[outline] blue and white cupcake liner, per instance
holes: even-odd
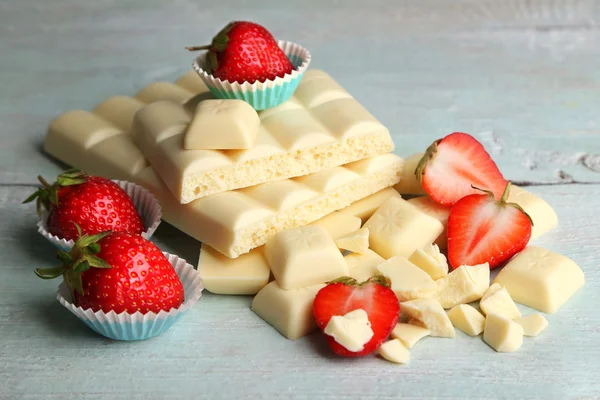
[[[113,311],[106,313],[102,311],[93,312],[90,308],[85,310],[73,304],[70,293],[64,282],[60,285],[57,291],[57,299],[65,307],[74,314],[90,328],[97,333],[110,339],[126,341],[145,340],[162,334],[184,315],[186,311],[200,299],[204,288],[202,279],[192,265],[175,255],[163,252],[175,270],[184,287],[184,302],[179,308],[157,313],[152,312],[145,314],[138,312],[131,314],[125,312],[118,314]]]
[[[162,216],[162,209],[157,199],[146,189],[134,183],[126,181],[112,180],[116,183],[131,197],[137,211],[140,215],[145,228],[141,235],[146,239],[150,239],[160,224]],[[51,234],[48,230],[47,220],[49,215],[47,210],[43,209],[37,224],[39,233],[52,243],[55,247],[61,250],[68,251],[74,246],[74,241],[65,239],[55,235]]]
[[[250,104],[255,110],[259,111],[275,107],[281,104],[290,98],[296,89],[311,60],[311,55],[309,51],[300,45],[290,42],[281,40],[277,43],[287,56],[294,67],[292,72],[281,77],[263,82],[257,82],[251,83],[247,82],[241,83],[224,81],[211,75],[206,69],[206,59],[208,51],[198,57],[192,64],[193,68],[199,75],[216,98],[223,99],[236,99],[243,100]]]

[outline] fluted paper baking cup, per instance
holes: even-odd
[[[296,89],[311,60],[311,55],[309,51],[300,45],[290,42],[281,40],[277,43],[287,56],[294,67],[292,72],[281,77],[263,82],[257,82],[251,83],[247,82],[241,83],[224,81],[215,77],[209,73],[206,67],[206,62],[207,52],[196,58],[192,65],[194,69],[215,96],[220,99],[238,99],[243,100],[250,104],[257,111],[275,107],[289,99]]]
[[[112,180],[116,183],[131,197],[137,211],[141,218],[145,228],[141,235],[146,239],[150,239],[160,224],[162,216],[162,212],[161,207],[157,199],[146,189],[134,183],[126,181]],[[48,211],[44,209],[41,214],[37,224],[39,233],[52,243],[56,247],[61,250],[68,251],[74,246],[74,240],[67,240],[58,236],[51,234],[48,230],[47,222],[48,218]]]
[[[179,308],[157,313],[151,312],[144,314],[138,312],[131,314],[125,312],[118,314],[113,311],[106,313],[102,311],[93,312],[90,308],[85,310],[73,304],[70,293],[64,282],[57,289],[57,299],[61,304],[74,314],[90,328],[99,334],[111,339],[127,341],[144,340],[160,335],[166,331],[194,304],[202,297],[203,281],[194,267],[178,256],[163,252],[174,268],[184,288],[184,302]]]

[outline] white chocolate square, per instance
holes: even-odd
[[[400,194],[393,188],[389,187],[353,203],[349,206],[339,211],[341,213],[348,214],[360,218],[364,224],[376,211],[377,209],[391,197],[401,198]]]
[[[377,266],[386,260],[371,250],[367,250],[364,254],[352,253],[344,256],[349,268],[349,275],[359,282],[364,282],[369,278],[378,274]]]
[[[442,278],[448,274],[448,269],[449,269],[446,257],[440,251],[438,245],[433,244],[429,244],[422,249],[418,249],[409,257],[409,261],[430,275],[435,280]]]
[[[411,324],[405,323],[398,323],[394,328],[391,333],[391,337],[400,340],[404,346],[408,348],[412,348],[419,340],[425,337],[430,335],[430,331],[423,327]]]
[[[484,331],[485,321],[485,317],[473,307],[467,304],[460,304],[455,306],[448,312],[448,316],[454,327],[471,336],[476,336],[480,334]]]
[[[558,218],[556,213],[548,203],[539,197],[513,184],[507,201],[519,204],[529,215],[532,219],[534,224],[532,228],[531,240],[532,240],[551,230],[553,228],[558,224]]]
[[[497,283],[492,284],[484,294],[480,301],[479,306],[482,312],[486,314],[497,314],[509,319],[513,319],[521,317],[521,314],[515,303],[506,289]]]
[[[447,249],[447,223],[450,212],[450,208],[439,204],[435,202],[428,196],[422,196],[414,198],[408,200],[408,202],[416,206],[419,210],[441,222],[444,228],[443,232],[437,237],[434,243],[438,245],[442,249]]]
[[[212,293],[220,294],[239,295],[249,295],[258,293],[269,281],[270,273],[269,267],[263,253],[263,247],[255,249],[234,259],[229,258],[203,243],[201,250],[197,270],[203,281],[205,289]]]
[[[480,299],[488,288],[490,283],[490,276],[489,263],[472,266],[463,265],[454,270],[446,276],[436,281],[438,290],[434,296],[444,308],[449,309],[459,304],[463,304],[475,301]]]
[[[410,358],[410,352],[399,339],[392,339],[382,344],[378,350],[378,354],[387,361],[399,364],[405,364],[409,362]]]
[[[252,309],[257,315],[287,338],[291,340],[295,340],[308,334],[317,329],[313,314],[313,305],[314,299],[319,290],[325,286],[324,284],[289,290],[284,290],[274,280],[262,288],[254,298],[252,304]]]
[[[341,249],[350,251],[356,253],[363,254],[367,252],[369,244],[369,230],[366,228],[362,228],[358,230],[349,234],[343,236],[335,240],[336,245]]]
[[[361,225],[361,220],[357,217],[351,216],[351,215],[338,212],[334,212],[308,225],[310,226],[320,226],[324,228],[333,239],[337,239],[342,236],[346,235],[359,229]]]
[[[251,105],[243,100],[233,99],[211,99],[202,101],[198,105],[194,115],[185,135],[184,144],[184,149],[251,149],[255,144],[260,123],[260,119],[257,113]]]
[[[286,290],[318,284],[344,276],[348,276],[348,267],[339,250],[325,229],[319,226],[306,226],[280,232],[269,239],[265,246],[265,254],[273,275],[281,288]]]
[[[519,324],[523,327],[525,336],[536,336],[540,334],[548,325],[548,320],[542,315],[537,313],[515,319],[514,321]]]
[[[504,286],[514,301],[547,313],[555,313],[574,293],[578,291],[585,282],[584,273],[572,260],[562,255],[534,246],[528,246],[508,263],[497,275],[494,282]]]
[[[391,281],[391,288],[401,302],[431,296],[437,291],[437,286],[435,282],[428,274],[413,264],[404,257],[396,256],[378,265],[377,269],[379,273],[387,278]]]
[[[446,337],[451,338],[455,337],[455,330],[446,313],[438,301],[433,298],[422,298],[401,303],[401,310],[402,314],[417,322],[421,326],[429,330],[432,337]]]
[[[496,314],[490,314],[486,316],[483,339],[488,345],[498,352],[513,352],[519,349],[522,345],[524,332],[522,326],[512,320]]]
[[[433,242],[443,231],[443,225],[436,219],[423,213],[415,206],[400,198],[390,198],[371,216],[364,226],[370,230],[370,248],[387,259],[397,255],[408,257],[416,250]]]

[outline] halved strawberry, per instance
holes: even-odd
[[[506,185],[506,181],[496,165],[481,143],[469,134],[459,132],[455,132],[441,139],[435,141],[428,149],[416,168],[415,173],[417,179],[424,190],[433,200],[440,204],[451,206],[465,196],[477,193],[473,186],[493,192],[497,199],[501,196]]]
[[[467,196],[458,201],[451,209],[448,220],[447,232],[448,236],[448,260],[454,269],[462,265],[475,265],[488,262],[491,269],[500,265],[525,248],[530,239],[533,223],[529,215],[517,204],[506,202],[510,191],[511,183],[509,180],[499,201],[495,200],[493,193],[486,191],[482,194],[476,194]]]
[[[364,346],[363,350],[359,352],[351,352],[335,341],[333,337],[325,335],[329,345],[336,354],[348,357],[358,357],[370,354],[377,350],[388,337],[399,319],[400,306],[397,297],[389,287],[387,280],[382,276],[375,276],[366,281],[359,284],[355,279],[348,277],[342,277],[330,282],[318,292],[314,301],[314,315],[318,326],[323,332],[333,316],[341,316],[358,309],[362,309],[367,313],[374,335]]]

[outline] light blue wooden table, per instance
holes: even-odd
[[[278,399],[421,399],[425,398],[600,399],[600,221],[597,216],[600,201],[600,2],[592,0],[459,0],[361,1],[349,0],[259,1],[137,0],[1,0],[0,5],[0,279],[0,399],[216,399],[243,398]],[[297,41],[312,50],[313,67],[325,69],[391,129],[401,157],[423,149],[434,139],[456,130],[472,133],[488,147],[506,176],[545,198],[557,210],[561,226],[535,243],[573,258],[585,271],[587,283],[556,315],[549,316],[550,326],[539,338],[526,338],[521,350],[512,354],[496,354],[480,340],[458,333],[455,340],[426,338],[414,348],[409,366],[396,366],[375,358],[344,360],[331,358],[318,335],[290,343],[249,311],[251,298],[205,295],[199,304],[164,336],[138,343],[114,342],[95,335],[53,299],[57,283],[37,279],[31,270],[54,264],[53,249],[36,231],[34,207],[19,204],[34,188],[36,174],[53,177],[63,168],[40,153],[47,122],[57,114],[73,108],[89,109],[112,94],[132,94],[152,80],[173,80],[190,67],[191,57],[182,47],[205,43],[222,25],[233,19],[250,19],[266,25],[279,38]],[[160,247],[197,263],[199,243],[163,223],[155,236]]]

